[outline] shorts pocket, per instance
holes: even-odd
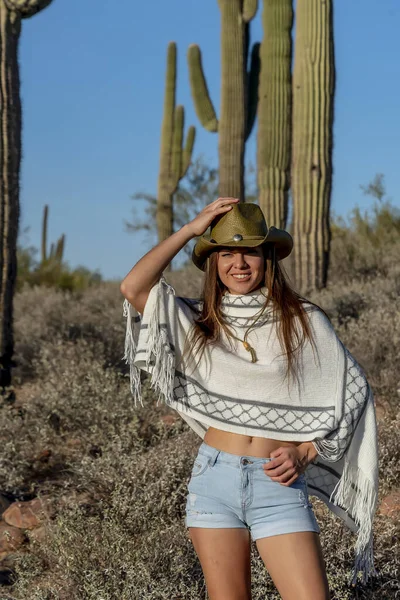
[[[209,457],[201,454],[198,454],[194,462],[191,474],[191,477],[194,478],[199,476],[203,474],[209,466]]]

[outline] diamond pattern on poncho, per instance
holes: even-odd
[[[368,396],[370,392],[369,385],[362,369],[346,347],[343,347],[346,359],[346,379],[343,394],[342,416],[335,430],[329,433],[324,439],[316,438],[315,445],[320,454],[327,460],[337,461],[342,457],[351,440],[358,423],[367,405],[365,400]]]
[[[226,421],[235,425],[255,429],[262,429],[279,430],[286,433],[291,432],[312,433],[316,431],[330,431],[334,417],[334,407],[317,408],[307,407],[308,408],[279,407],[266,403],[259,403],[255,405],[253,401],[242,401],[208,392],[193,380],[189,380],[184,374],[176,371],[174,383],[174,399],[190,410],[198,413],[200,421],[203,414],[219,421]]]

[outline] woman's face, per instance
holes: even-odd
[[[230,294],[246,294],[264,285],[265,265],[265,259],[261,245],[254,248],[230,248],[222,249],[217,252],[217,265],[219,278],[228,289]]]

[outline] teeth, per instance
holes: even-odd
[[[248,277],[251,275],[247,274],[246,275],[242,274],[244,275],[231,275],[235,278],[239,279],[243,279]]]

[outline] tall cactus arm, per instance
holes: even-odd
[[[221,12],[221,103],[219,125],[219,193],[221,197],[230,196],[244,200],[244,152],[246,128],[246,98],[247,58],[245,38],[248,25],[243,22],[243,0],[218,0]]]
[[[247,23],[251,21],[255,16],[258,8],[258,0],[244,0],[243,7],[243,19],[245,23]]]
[[[44,208],[43,216],[42,233],[42,262],[44,263],[47,259],[47,238],[48,216],[48,205],[45,205]]]
[[[247,99],[247,115],[246,138],[248,138],[253,128],[257,113],[260,69],[260,43],[255,43],[252,49],[250,70],[248,74]]]
[[[192,159],[192,153],[194,145],[195,139],[195,135],[196,131],[194,126],[190,126],[187,133],[185,144],[183,151],[182,164],[182,169],[180,177],[182,178],[185,176]]]
[[[292,93],[291,60],[292,46],[291,33],[293,21],[292,0],[264,0],[262,19],[264,35],[260,50],[261,60],[261,67],[259,91],[258,120],[257,167],[258,177],[259,202],[269,225],[282,228],[286,226],[288,211],[288,193],[290,181],[291,141],[291,107]]]
[[[51,4],[52,0],[3,0],[6,7],[11,11],[18,13],[23,18],[27,18],[32,16],[36,14]]]
[[[191,90],[197,116],[204,127],[207,131],[214,132],[218,132],[218,121],[215,110],[210,97],[202,65],[201,52],[198,45],[194,44],[189,46],[187,55]]]
[[[182,105],[178,105],[175,110],[174,121],[174,127],[172,144],[171,165],[171,186],[173,190],[178,184],[182,168],[182,148],[184,124],[184,108]]]
[[[161,132],[160,155],[159,184],[163,187],[168,187],[168,182],[170,173],[172,157],[172,147],[174,131],[175,106],[176,88],[176,69],[177,51],[175,42],[170,42],[167,51],[167,65],[165,83],[165,90],[163,116]]]
[[[189,128],[186,143],[183,149],[184,117],[184,107],[175,105],[176,93],[176,65],[177,51],[175,42],[171,42],[168,47],[166,81],[160,152],[160,163],[158,183],[156,220],[159,242],[165,239],[173,233],[173,197],[180,180],[184,175],[190,162],[194,141],[194,127]]]

